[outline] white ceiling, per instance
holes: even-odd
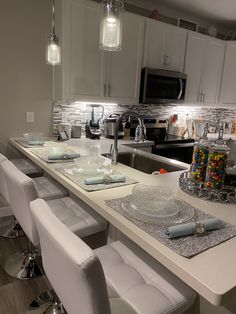
[[[236,0],[150,0],[154,3],[163,5],[175,9],[180,10],[183,12],[193,14],[222,24],[223,25],[234,26],[236,30]]]

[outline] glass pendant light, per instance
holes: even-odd
[[[54,66],[56,65],[60,65],[61,63],[61,50],[59,44],[59,40],[55,33],[55,0],[52,0],[52,32],[49,37],[47,46],[46,51],[46,57],[47,63]]]
[[[124,4],[123,0],[102,0],[102,15],[100,29],[100,43],[99,47],[104,50],[111,51],[117,51],[121,50],[122,32],[122,21],[124,8]]]

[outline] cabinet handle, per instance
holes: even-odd
[[[200,91],[199,94],[198,101],[201,102],[202,102],[202,93]]]
[[[108,87],[108,96],[110,97],[111,88],[111,84],[109,82]]]
[[[106,94],[107,88],[106,84],[104,84],[104,97],[106,97]]]
[[[164,55],[163,65],[166,66],[167,64],[167,55]]]
[[[170,65],[170,58],[167,54],[166,59],[167,57],[167,65]]]

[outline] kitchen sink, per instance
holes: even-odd
[[[130,152],[119,152],[118,155],[118,162],[138,170],[148,174],[152,174],[154,171],[158,171],[162,168],[166,170],[168,172],[172,172],[186,170],[187,168],[162,161],[150,158],[149,157],[134,153]],[[106,157],[111,158],[111,154],[102,154],[102,156]]]

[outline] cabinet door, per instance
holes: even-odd
[[[136,15],[129,13],[125,13],[123,21],[123,26],[122,47],[121,51],[111,53],[109,77],[107,80],[109,82],[108,87],[108,96],[114,100],[122,101],[127,102],[138,102],[139,92],[139,88],[141,69],[142,43],[143,43],[144,19]]]
[[[174,71],[183,72],[185,55],[186,45],[187,35],[187,31],[183,29],[170,25],[166,25],[165,41],[165,45],[164,50],[165,51],[164,60],[165,69]]]
[[[235,105],[236,103],[236,87],[235,83],[236,73],[236,43],[235,41],[233,42],[227,42],[226,45],[226,52],[224,66],[222,84],[220,102],[225,105]]]
[[[164,55],[164,43],[166,24],[161,22],[156,21],[151,19],[146,19],[145,43],[144,52],[143,66],[154,68],[164,68],[164,62],[165,64]]]
[[[201,94],[201,83],[203,64],[206,42],[205,36],[193,32],[189,32],[188,34],[186,54],[185,65],[185,72],[187,75],[186,93],[185,98],[185,102],[190,102],[195,103],[201,101],[200,92]]]
[[[84,100],[89,99],[99,100],[103,95],[103,86],[106,74],[106,68],[104,62],[104,57],[103,53],[99,48],[100,9],[98,3],[82,0],[66,0],[64,6],[64,28],[65,32],[64,37],[64,43],[68,43],[64,49],[64,54],[67,62],[65,70],[66,78],[68,82],[68,99],[73,100],[80,99]]]
[[[203,72],[202,89],[203,95],[203,99],[204,103],[209,104],[217,104],[221,78],[222,72],[223,64],[225,49],[225,44],[223,41],[215,39],[209,39],[206,44],[205,59]]]

